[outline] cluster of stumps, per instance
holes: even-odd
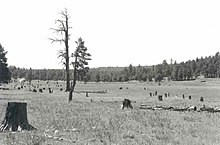
[[[26,83],[27,84],[23,83],[19,85],[17,84],[14,85],[14,89],[21,90],[26,88],[27,89],[32,92],[36,92],[34,93],[38,92],[42,93],[46,91],[50,92],[48,93],[53,93],[53,89],[51,88],[49,83],[51,82],[47,81],[46,83],[47,87],[41,87],[44,85],[42,84],[38,81],[38,84],[35,85]],[[59,91],[63,91],[63,87],[62,89],[63,86],[60,84],[58,83],[60,82],[53,82],[55,86],[53,86],[59,90]]]
[[[158,93],[157,92],[156,90],[155,93],[151,93],[151,91],[149,95],[151,96],[149,97],[156,96],[157,96]],[[162,95],[158,95],[158,99],[159,101],[163,101],[163,96]],[[165,98],[170,96],[170,92],[166,93],[164,95]],[[200,97],[200,101],[203,102],[204,102],[204,98],[202,97]],[[186,99],[186,97],[184,93],[182,96],[183,99]],[[190,96],[189,94],[188,99],[191,100],[192,98],[191,94]],[[179,98],[176,94],[175,97],[175,98]]]
[[[162,110],[177,111],[183,112],[184,111],[193,111],[202,112],[204,111],[209,113],[213,113],[220,112],[220,108],[218,107],[206,107],[204,104],[203,107],[199,108],[195,106],[191,106],[183,108],[174,107],[170,107],[158,106],[153,107],[146,105],[140,105],[140,109],[158,110]],[[122,102],[121,109],[128,108],[133,109],[131,102],[132,102],[132,101],[128,99],[124,99]],[[163,97],[162,95],[158,95],[158,93],[156,90],[154,93],[150,92],[150,97],[157,96],[159,101],[163,101]],[[164,94],[164,97],[168,97],[170,96],[170,92]],[[204,98],[202,97],[201,96],[199,101],[204,102]],[[186,97],[183,93],[182,97],[182,99],[186,99]],[[192,97],[190,94],[188,97],[189,101],[190,99],[191,101]],[[176,94],[175,96],[176,98],[181,99],[181,98],[179,98]],[[122,88],[123,87],[118,88],[121,90]],[[146,88],[143,89],[146,90]]]

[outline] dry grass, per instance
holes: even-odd
[[[0,119],[3,120],[5,110],[8,101],[24,101],[28,103],[28,119],[31,124],[39,130],[32,131],[25,131],[13,133],[9,132],[0,133],[0,145],[58,145],[81,144],[92,144],[96,145],[101,144],[129,144],[169,145],[216,145],[220,144],[220,113],[213,114],[202,112],[177,112],[161,110],[154,111],[148,110],[140,110],[138,105],[142,104],[172,106],[188,106],[193,105],[202,106],[203,104],[210,106],[220,106],[219,97],[220,99],[220,81],[213,80],[209,80],[205,83],[201,83],[197,81],[191,82],[166,82],[159,86],[155,83],[103,83],[77,84],[77,90],[109,90],[108,94],[89,94],[89,98],[85,97],[85,94],[74,94],[74,98],[72,102],[68,104],[68,94],[53,87],[55,91],[52,95],[47,92],[41,93],[35,93],[24,90],[12,90],[0,92]],[[171,97],[167,98],[162,102],[157,101],[157,97],[149,97],[149,93],[156,90],[161,94],[167,92],[171,92]],[[132,110],[126,109],[122,111],[119,107],[123,98],[129,98],[137,103],[133,103],[134,109]],[[175,99],[174,94],[180,97],[183,93],[187,95],[192,95],[192,100]],[[198,101],[202,95],[205,99],[204,103]],[[118,87],[124,87],[120,91]],[[94,102],[89,102],[91,98]],[[147,88],[145,91],[143,87]]]

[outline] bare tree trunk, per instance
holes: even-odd
[[[65,50],[60,50],[59,52],[59,56],[57,57],[62,57],[62,59],[64,59],[65,63],[64,61],[65,66],[66,76],[66,91],[70,91],[70,80],[69,63],[69,47],[68,43],[70,35],[69,33],[69,29],[72,27],[69,27],[69,20],[68,22],[69,16],[66,9],[64,10],[66,11],[63,11],[59,14],[61,14],[61,19],[56,20],[56,21],[54,22],[59,24],[58,28],[52,28],[50,29],[57,33],[63,36],[64,33],[64,38],[60,39],[61,38],[54,38],[56,39],[51,38],[49,39],[53,42],[51,43],[56,42],[64,43],[65,45]]]
[[[8,102],[8,105],[6,111],[4,120],[2,121],[2,125],[0,127],[0,132],[7,130],[13,131],[24,130],[34,130],[35,128],[31,125],[28,123],[27,116],[27,108],[26,110],[27,103],[17,102]]]
[[[69,33],[68,29],[69,31],[68,21],[68,17],[66,14],[66,25],[65,23],[66,27],[65,36],[65,41],[66,55],[65,57],[66,61],[66,76],[67,74],[66,78],[67,76],[66,81],[66,91],[69,91],[70,89],[70,79],[69,64],[69,47],[68,43],[69,39],[69,35],[68,31]]]
[[[73,93],[75,88],[76,82],[76,80],[74,83],[74,80],[70,90],[69,95],[69,102],[72,101]]]
[[[69,95],[69,102],[72,101],[73,93],[75,88],[76,82],[76,70],[77,72],[76,68],[77,70],[76,65],[74,65],[74,70],[73,74],[74,72],[73,76],[74,78],[73,79],[73,83],[70,90]],[[77,63],[77,57],[75,57],[75,63]]]
[[[70,78],[69,65],[69,57],[68,60],[66,58],[66,91],[70,91]]]

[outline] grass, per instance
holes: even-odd
[[[50,87],[54,89],[54,93],[50,94],[46,91],[43,93],[35,93],[24,90],[11,90],[0,91],[0,119],[3,120],[5,110],[8,101],[23,101],[28,103],[28,119],[29,123],[39,129],[34,131],[10,132],[0,133],[0,145],[55,145],[83,144],[92,144],[96,145],[101,144],[122,144],[173,145],[216,145],[220,144],[220,113],[213,114],[204,112],[179,112],[160,110],[153,111],[151,110],[143,110],[139,109],[140,104],[171,106],[188,106],[192,105],[201,106],[204,104],[207,106],[220,106],[219,97],[220,99],[220,80],[208,79],[204,84],[198,81],[186,82],[165,82],[160,86],[156,83],[99,83],[77,84],[76,90],[108,90],[108,94],[89,94],[88,98],[83,94],[74,94],[74,98],[72,102],[68,104],[68,94],[56,88],[53,82],[50,82]],[[137,103],[132,103],[134,110],[125,109],[121,110],[119,107],[123,98],[128,98]],[[170,97],[166,98],[161,102],[157,101],[157,97],[149,97],[149,92],[153,92],[157,90],[162,95],[167,92],[171,93]],[[184,99],[177,99],[173,96],[181,97],[183,93],[187,96],[192,94],[192,100]],[[198,102],[201,96],[205,98],[205,102]],[[46,82],[40,82],[45,86]],[[119,87],[124,87],[120,91]],[[63,84],[64,87],[64,82],[58,82]],[[142,89],[146,86],[146,90]],[[36,84],[39,82],[32,82]]]

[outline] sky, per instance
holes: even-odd
[[[0,11],[0,43],[7,52],[8,64],[23,68],[44,69],[58,69],[63,67],[61,60],[57,58],[58,50],[64,49],[64,45],[52,43],[48,38],[53,38],[58,37],[49,28],[56,28],[55,20],[60,18],[59,12],[63,11],[66,7],[70,16],[71,36],[69,43],[70,52],[74,52],[76,48],[75,42],[80,36],[84,40],[92,59],[89,63],[89,67],[126,66],[130,64],[134,66],[141,65],[155,65],[161,63],[165,59],[169,64],[171,59],[175,60],[179,62],[195,59],[197,57],[215,55],[215,53],[220,51],[220,1],[216,0],[210,1],[206,0],[120,0],[18,0],[2,0]]]

